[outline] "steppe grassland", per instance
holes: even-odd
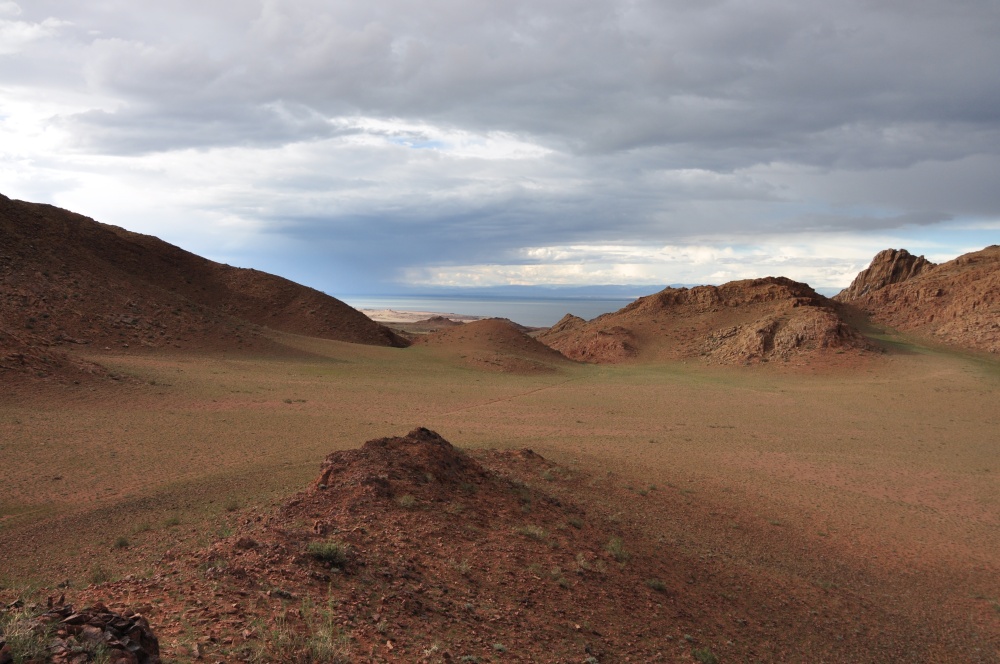
[[[226,532],[247,508],[269,505],[307,485],[326,453],[425,425],[461,447],[528,447],[572,469],[607,475],[636,490],[636,513],[640,513],[649,487],[674,492],[701,508],[702,522],[681,525],[716,547],[733,537],[734,513],[759,520],[762,538],[775,527],[862,558],[875,553],[892,568],[939,567],[968,570],[969,583],[988,595],[1000,545],[1000,460],[997,453],[1000,374],[995,363],[941,353],[893,354],[852,373],[801,375],[768,368],[719,369],[680,363],[656,366],[575,366],[552,374],[510,375],[458,368],[420,348],[385,350],[283,335],[282,342],[299,353],[281,359],[167,355],[100,356],[101,362],[141,380],[139,384],[19,398],[0,404],[0,442],[7,487],[0,508],[0,583],[52,583],[67,577],[84,584],[97,558],[114,574],[143,573],[148,561],[166,549],[199,546]]]

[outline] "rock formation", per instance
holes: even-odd
[[[914,256],[904,249],[887,249],[878,253],[873,259],[869,267],[858,274],[849,287],[838,294],[834,299],[843,302],[850,302],[859,299],[868,293],[892,284],[903,282],[920,274],[924,271],[936,265],[921,256]]]
[[[676,359],[698,357],[722,364],[765,362],[774,359],[787,360],[832,349],[864,350],[872,348],[868,341],[840,318],[837,304],[818,294],[807,285],[784,278],[769,278],[731,282],[718,287],[672,288],[639,299],[617,312],[606,314],[589,322],[567,318],[538,336],[539,340],[573,359],[592,362],[620,362],[632,359]]]
[[[837,299],[862,310],[876,323],[931,340],[966,349],[996,353],[1000,352],[1000,246],[994,245],[982,250],[966,254],[946,263],[921,265],[918,261],[897,260],[900,276],[910,273],[907,277],[876,287],[879,280],[865,275],[872,272],[887,274],[892,264],[890,249],[877,255],[869,269],[859,275],[851,287],[838,295]],[[854,288],[860,283],[871,287]]]

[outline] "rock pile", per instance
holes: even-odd
[[[19,618],[15,612],[23,609],[19,602],[7,607],[7,612],[16,617],[5,621],[6,629],[0,636],[0,664],[11,664],[15,662],[43,662],[55,664],[83,664],[100,661],[110,664],[156,664],[160,663],[159,644],[146,619],[129,608],[122,613],[114,612],[100,602],[78,611],[61,599],[54,604],[50,598],[48,609],[34,617],[22,612]]]

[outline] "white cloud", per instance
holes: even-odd
[[[0,56],[13,54],[21,52],[27,45],[55,35],[59,29],[70,24],[53,18],[47,18],[37,23],[22,21],[0,19]],[[0,6],[0,15],[4,14],[4,7],[8,8],[6,14],[11,15],[18,15],[8,7],[20,8],[13,3],[9,3]]]

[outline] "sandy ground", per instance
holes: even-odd
[[[416,311],[407,311],[388,309],[358,309],[374,321],[382,323],[398,323],[402,324],[422,321],[439,316],[457,322],[469,322],[482,319],[484,317],[442,312]]]
[[[456,365],[422,348],[399,349],[367,347],[286,335],[282,341],[298,355],[283,358],[108,352],[95,358],[134,379],[112,385],[22,389],[0,401],[0,463],[6,488],[0,500],[0,584],[18,592],[63,581],[83,588],[99,570],[113,576],[146,574],[165,551],[205,546],[231,527],[241,510],[272,505],[308,484],[326,453],[425,425],[463,448],[531,448],[560,465],[614,478],[614,489],[635,497],[643,486],[670,487],[676,500],[610,500],[608,508],[662,546],[718,562],[736,594],[740,568],[765,568],[827,588],[859,587],[865,602],[893,607],[944,635],[959,624],[977,635],[977,661],[996,661],[1000,619],[1000,466],[996,433],[1000,428],[1000,366],[993,360],[906,348],[850,372],[795,374],[764,368],[719,369],[681,362],[642,366],[570,366],[545,375],[488,374]],[[129,547],[114,546],[124,536]]]

